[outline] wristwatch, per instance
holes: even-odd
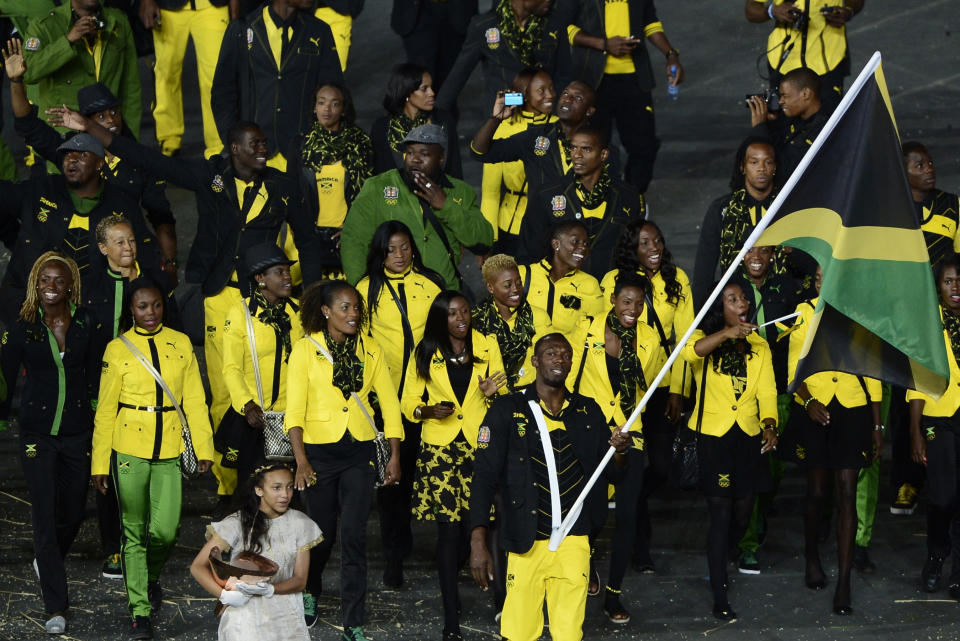
[[[671,56],[679,57],[680,53],[675,47],[671,47],[665,54],[665,56],[668,60]]]
[[[422,411],[422,407],[417,406],[419,407],[414,408],[413,415],[416,420],[420,420],[421,418]]]
[[[881,424],[874,426],[874,431],[878,431],[882,433],[885,432],[885,425]]]

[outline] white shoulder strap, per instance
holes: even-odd
[[[151,375],[160,386],[173,405],[177,413],[182,426],[188,429],[188,422],[181,406],[164,380],[161,375],[145,356],[126,336],[120,335],[119,338],[140,363]]]
[[[266,411],[260,370],[252,317],[248,305],[245,301],[241,301],[245,316],[247,332],[252,362],[259,404],[262,410]]]

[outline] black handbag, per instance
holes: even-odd
[[[704,359],[702,376],[699,385],[699,401],[696,427],[695,431],[682,427],[678,431],[673,444],[673,454],[670,469],[668,475],[668,484],[672,487],[684,490],[694,490],[699,488],[700,480],[700,473],[698,452],[704,408],[705,386],[706,376],[710,358],[708,356]]]
[[[237,467],[239,450],[243,442],[248,425],[245,417],[234,410],[231,405],[223,416],[213,437],[214,449],[222,455],[220,463],[222,467],[234,469]]]

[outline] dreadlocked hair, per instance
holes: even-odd
[[[662,232],[658,225],[653,220],[636,220],[627,224],[620,236],[615,251],[615,265],[621,274],[625,272],[637,273],[644,270],[637,257],[637,247],[639,235],[644,226],[649,226],[653,228],[663,241],[663,247],[659,272],[664,280],[668,303],[677,307],[682,296],[682,287],[677,277],[677,266],[673,263],[672,256]],[[647,278],[651,278],[653,274],[646,274]]]
[[[69,288],[70,302],[77,306],[81,305],[81,281],[78,267],[74,260],[56,251],[47,251],[36,260],[30,271],[26,287],[26,296],[19,313],[19,319],[31,323],[35,323],[40,303],[38,289],[38,283],[40,272],[48,263],[57,262],[64,264],[69,272],[72,281]]]
[[[238,492],[237,495],[244,497],[243,502],[238,509],[241,525],[242,546],[243,550],[260,554],[262,547],[262,541],[268,530],[269,521],[260,510],[261,497],[257,495],[255,488],[259,487],[263,489],[264,477],[271,472],[281,470],[288,471],[293,478],[294,473],[293,469],[285,463],[278,462],[274,463],[268,463],[256,469],[244,485],[246,492]]]

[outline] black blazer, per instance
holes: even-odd
[[[370,131],[370,137],[372,141],[374,150],[374,175],[393,169],[403,169],[404,164],[401,152],[394,152],[388,143],[387,134],[390,115],[385,115],[374,121]],[[458,135],[454,118],[444,111],[439,109],[434,109],[430,115],[430,121],[443,127],[447,134],[444,173],[463,180],[463,174]]]
[[[278,69],[267,38],[263,12],[259,10],[251,13],[244,19],[231,22],[224,36],[214,77],[211,95],[211,106],[219,134],[225,145],[229,129],[240,120],[256,122],[267,136],[269,154],[288,150],[296,136],[312,125],[316,88],[325,83],[343,83],[343,77],[332,33],[328,25],[307,12],[297,11],[292,19],[293,32],[288,51]]]
[[[543,451],[536,423],[527,401],[538,401],[535,385],[531,384],[522,391],[498,398],[492,405],[483,421],[481,429],[490,428],[488,446],[477,448],[470,500],[470,528],[489,525],[490,509],[497,491],[502,493],[504,508],[504,523],[501,532],[501,544],[506,551],[523,554],[528,551],[536,540],[538,495],[530,460],[531,456],[543,457]],[[594,400],[568,391],[569,405],[563,415],[563,422],[583,471],[585,482],[592,474],[609,448],[610,430],[599,407]],[[582,512],[571,531],[570,535],[587,535],[606,521],[607,511],[606,483],[596,483],[588,495]],[[602,476],[610,483],[617,483],[625,474],[626,467],[618,468],[611,459]],[[518,432],[518,414],[522,414],[528,428]]]
[[[482,110],[492,109],[498,91],[511,87],[514,78],[524,67],[518,56],[507,44],[500,34],[498,18],[494,10],[473,17],[469,24],[462,49],[441,88],[437,97],[437,105],[450,112],[455,108],[457,99],[477,64],[481,64],[484,81],[484,90],[479,99]],[[551,8],[540,44],[534,56],[535,66],[542,67],[552,76],[558,95],[571,79],[570,47],[567,32],[569,21],[566,5]],[[477,98],[473,97],[472,102],[476,104]]]
[[[606,195],[606,209],[602,218],[587,218],[582,216],[583,204],[577,192],[572,174],[568,174],[562,182],[546,187],[530,200],[520,233],[521,245],[520,254],[517,258],[519,264],[526,264],[538,261],[545,256],[551,228],[558,223],[577,219],[586,225],[589,237],[590,254],[581,268],[600,280],[613,267],[618,239],[624,227],[631,221],[645,219],[646,213],[643,199],[633,187],[616,179],[612,180]]]
[[[276,243],[283,224],[288,223],[294,234],[305,285],[319,279],[322,269],[317,258],[315,226],[303,207],[296,184],[289,176],[270,167],[266,168],[260,179],[267,189],[268,198],[260,214],[248,223],[238,203],[235,185],[235,174],[229,157],[217,155],[207,160],[172,159],[123,137],[115,136],[108,150],[153,174],[196,193],[198,217],[197,232],[191,247],[186,268],[186,282],[201,284],[204,296],[216,295],[227,285],[234,270],[241,275],[237,283],[242,294],[248,296],[248,279],[241,277],[244,272],[243,258],[248,247],[265,242]]]
[[[653,0],[625,0],[629,3],[630,33],[644,40],[632,53],[635,69],[635,76],[642,90],[649,91],[656,85],[645,41],[644,30],[647,25],[658,21]],[[573,46],[571,51],[573,77],[588,83],[596,88],[602,80],[607,54],[587,47]],[[580,0],[580,5],[575,24],[592,36],[605,37],[605,0]]]
[[[21,435],[32,434],[51,435],[55,427],[56,435],[65,436],[92,433],[93,423],[92,400],[97,398],[98,392],[101,360],[105,344],[101,343],[96,319],[83,307],[76,307],[73,312],[71,323],[67,330],[64,355],[62,360],[64,390],[60,393],[60,368],[54,356],[55,343],[51,343],[50,330],[41,322],[39,314],[36,322],[30,323],[17,319],[2,335],[3,348],[0,352],[0,362],[8,388],[7,399],[0,404],[0,420],[8,420],[21,368],[25,369],[18,413]],[[62,407],[59,426],[53,426],[58,407]]]
[[[75,209],[64,177],[60,173],[35,178],[19,183],[0,182],[0,237],[13,253],[2,282],[7,303],[16,300],[22,301],[30,270],[39,256],[49,250],[62,249],[62,245]],[[89,212],[89,243],[87,249],[88,269],[99,269],[107,264],[98,249],[95,234],[95,226],[104,218],[120,213],[130,221],[137,241],[138,255],[143,262],[159,265],[160,255],[156,239],[146,223],[138,202],[112,180],[103,184],[99,203]],[[20,307],[17,302],[15,311],[4,309],[0,315],[9,318],[8,312],[15,315]]]
[[[139,201],[146,213],[147,220],[155,227],[165,224],[175,225],[175,221],[170,204],[165,194],[165,182],[143,173],[121,159],[115,170],[111,170],[105,165],[101,174],[106,181],[113,182],[131,196]],[[66,138],[39,118],[35,109],[31,114],[14,120],[15,130],[43,159],[58,165],[61,161],[61,156],[57,150]],[[133,137],[126,125],[121,135]]]
[[[421,12],[428,9],[433,0],[393,0],[393,6],[391,14],[391,29],[401,37],[406,36],[414,30],[420,17]],[[456,33],[461,35],[465,33],[470,20],[478,11],[478,0],[446,0],[445,4],[449,13],[449,19],[448,26],[453,28]]]

